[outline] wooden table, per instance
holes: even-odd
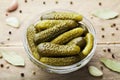
[[[19,0],[19,8],[15,11],[10,13],[9,12],[7,17],[6,15],[6,9],[10,3],[11,0],[0,0],[0,49],[9,51],[15,51],[25,59],[25,67],[16,67],[9,64],[3,59],[0,59],[0,64],[4,64],[4,66],[2,69],[0,66],[0,80],[46,80],[120,80],[120,76],[119,73],[118,73],[111,71],[105,67],[104,66],[104,65],[100,63],[99,58],[104,57],[110,58],[112,59],[113,58],[118,61],[120,61],[120,17],[110,20],[104,20],[94,17],[90,14],[91,12],[92,11],[101,8],[108,8],[117,12],[120,13],[120,0],[27,0],[27,2],[26,2],[23,0]],[[67,74],[61,75],[55,74],[51,74],[43,71],[31,62],[28,58],[24,49],[22,39],[23,41],[23,37],[25,26],[25,24],[36,15],[39,13],[51,9],[66,9],[75,11],[82,14],[88,19],[90,20],[94,27],[96,31],[97,41],[97,48],[94,56],[90,62],[83,68],[75,72]],[[103,73],[104,73],[103,77],[97,77],[99,78],[93,77],[88,73],[88,69],[87,69],[89,65],[93,65],[101,69],[102,66],[103,68]],[[20,21],[21,25],[18,29],[10,27],[11,26],[6,25],[5,19],[10,16],[14,16],[18,18]],[[26,75],[23,77],[21,77],[20,73],[24,73]],[[116,26],[112,27],[111,26],[112,24],[116,24]],[[13,32],[11,33],[13,34],[9,35],[9,31]],[[34,76],[33,73],[35,70],[36,74]],[[108,49],[111,49],[111,52],[108,52]],[[22,13],[18,12],[22,9]],[[7,66],[9,66],[9,69],[7,69]],[[101,6],[99,5],[101,2]],[[104,29],[104,30],[101,29],[105,28]],[[103,37],[104,34],[104,39]]]

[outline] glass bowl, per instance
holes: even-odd
[[[27,23],[26,27],[25,28],[24,38],[23,43],[24,47],[29,58],[33,63],[42,69],[46,71],[51,73],[64,74],[72,72],[77,70],[81,68],[87,64],[91,59],[93,56],[95,52],[96,46],[96,38],[95,33],[96,35],[95,30],[93,26],[90,22],[91,21],[87,20],[84,16],[83,19],[81,22],[85,25],[86,25],[86,26],[90,33],[92,33],[94,37],[94,42],[93,47],[91,51],[85,58],[78,62],[74,64],[67,66],[53,66],[45,64],[39,61],[35,58],[34,57],[32,54],[31,49],[30,51],[29,45],[27,39],[26,32],[27,34],[27,27],[28,27],[32,24],[36,24],[36,21],[37,23],[40,19],[40,16],[47,13],[55,11],[68,12],[73,12],[75,11],[65,10],[48,10],[50,11],[46,11],[44,12],[39,14]]]

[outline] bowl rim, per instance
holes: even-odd
[[[71,10],[59,9],[54,9],[50,10],[44,11],[40,13],[37,15],[35,16],[37,17],[33,17],[28,23],[27,22],[24,30],[23,43],[23,45],[28,56],[31,61],[32,59],[34,63],[34,61],[38,64],[40,64],[46,67],[48,67],[52,69],[68,69],[76,67],[76,66],[81,64],[82,63],[87,59],[90,59],[88,58],[92,55],[93,56],[94,55],[97,43],[96,40],[96,32],[92,24],[88,19],[83,16],[83,20],[87,21],[88,24],[89,22],[89,27],[93,30],[89,32],[92,33],[94,37],[94,42],[93,47],[91,51],[85,58],[74,64],[66,66],[54,66],[43,63],[38,60],[33,56],[28,43],[27,38],[27,29],[31,24],[32,26],[32,22],[34,26],[35,24],[37,23],[33,23],[33,19],[34,21],[35,22],[39,21],[37,19],[39,19],[38,16],[44,15],[44,14],[55,11],[64,12],[68,12],[79,13]],[[37,21],[34,20],[36,19]],[[88,30],[88,25],[87,28]]]

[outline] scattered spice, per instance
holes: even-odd
[[[116,26],[116,23],[113,23],[111,26],[112,28]]]
[[[117,30],[119,30],[118,26],[116,29]]]
[[[102,66],[100,68],[103,72],[103,66]]]
[[[116,26],[115,22],[114,24],[113,22],[113,26]]]
[[[24,73],[21,73],[21,77],[24,77]]]
[[[99,6],[103,5],[101,4],[103,3],[99,2]]]
[[[90,18],[93,19],[93,17]]]
[[[10,36],[12,33],[10,30],[9,32]]]
[[[32,74],[35,75],[36,73],[37,72],[33,71]]]
[[[2,64],[0,64],[1,68],[3,68],[5,66]]]
[[[9,41],[10,39],[11,38],[6,39]]]
[[[116,33],[112,33],[112,36],[116,35],[114,34]]]
[[[6,43],[2,42],[0,44],[4,45]]]
[[[58,4],[58,1],[54,2],[57,4]]]
[[[8,13],[4,14],[7,16],[8,16]]]
[[[109,52],[111,52],[111,49],[109,48],[106,50]]]
[[[71,0],[70,2],[71,6],[73,3]]]
[[[3,57],[1,53],[0,54],[0,58],[2,58]]]
[[[46,3],[44,0],[43,4],[45,5]]]
[[[103,48],[103,52],[106,52],[106,50],[107,49]]]
[[[22,13],[22,10],[19,10],[19,13]]]
[[[106,36],[102,35],[102,39],[103,38]]]
[[[9,69],[11,67],[7,66],[6,69]]]
[[[0,53],[0,59],[3,57],[1,51]]]
[[[114,53],[113,55],[112,53],[112,58],[115,59]]]
[[[104,28],[101,28],[102,31],[104,31]]]
[[[25,0],[25,3],[27,3],[27,0]]]

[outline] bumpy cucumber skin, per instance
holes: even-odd
[[[72,23],[77,24],[75,21],[71,20],[41,20],[43,21],[39,21],[35,26],[36,30],[39,31],[44,30],[48,28],[50,28],[59,24],[71,24]]]
[[[83,16],[79,14],[71,12],[52,12],[41,16],[41,19],[44,20],[70,20],[81,21],[83,18]]]
[[[51,41],[52,43],[59,44],[65,44],[69,42],[71,40],[82,35],[83,31],[83,29],[81,28],[75,28],[62,34],[57,37]]]
[[[93,47],[94,42],[94,38],[92,34],[93,33],[88,33],[87,35],[86,33],[85,39],[87,44],[86,45],[82,52],[83,55],[87,56],[89,54]]]
[[[71,56],[79,54],[80,50],[80,47],[76,45],[61,45],[55,44],[48,42],[43,43],[39,44],[37,48],[38,48],[38,50],[39,54],[45,57],[58,57],[63,56],[61,57]]]
[[[27,38],[29,46],[34,57],[39,60],[40,56],[37,51],[37,48],[35,44],[34,43],[33,39],[36,32],[34,26],[35,25],[30,25],[27,29]]]
[[[86,44],[86,40],[82,37],[78,37],[76,38],[75,38],[68,43],[67,44],[67,45],[71,45],[74,44],[78,46],[82,49],[84,48]]]
[[[79,56],[74,56],[70,57],[66,57],[62,58],[57,58],[45,57],[41,57],[40,62],[50,65],[55,66],[66,66],[71,65],[78,62],[79,60],[80,62],[80,60]]]
[[[72,22],[68,24],[66,23],[60,24],[45,30],[40,32],[36,34],[35,34],[34,38],[34,42],[37,44],[41,43],[42,42],[48,42],[52,40],[52,39],[56,37],[62,33],[66,32],[66,31],[71,29],[77,27],[78,24],[73,21],[70,21]]]

